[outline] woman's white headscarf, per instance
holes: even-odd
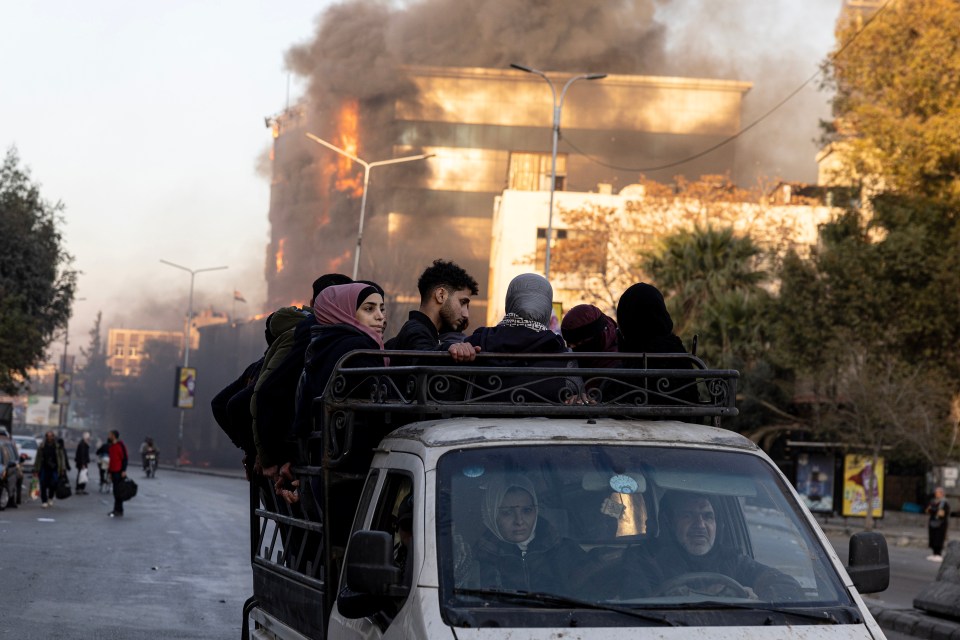
[[[524,476],[511,473],[492,478],[486,489],[482,511],[482,522],[500,541],[509,542],[501,535],[497,522],[497,516],[498,510],[506,494],[513,489],[520,489],[527,492],[531,497],[534,507],[538,507],[537,496],[532,482]],[[535,519],[529,539],[517,544],[523,549],[534,539],[536,524]]]

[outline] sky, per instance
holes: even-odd
[[[80,274],[70,333],[71,353],[87,344],[97,311],[103,310],[105,326],[178,329],[186,312],[191,274],[160,263],[161,258],[195,270],[226,265],[229,269],[195,275],[195,306],[210,302],[229,313],[234,289],[240,291],[252,309],[266,296],[263,270],[268,232],[269,183],[257,170],[257,161],[272,141],[263,119],[285,108],[289,84],[293,98],[302,90],[284,69],[284,51],[311,36],[322,3],[295,0],[252,2],[247,0],[142,2],[53,0],[41,2],[5,2],[0,5],[0,146],[4,152],[14,145],[46,200],[64,203],[64,240]]]
[[[87,344],[97,311],[103,311],[104,340],[107,327],[178,330],[186,313],[191,274],[161,263],[163,259],[193,270],[228,265],[229,269],[196,274],[194,312],[207,305],[242,316],[260,312],[266,292],[263,273],[268,235],[269,182],[262,170],[263,156],[272,141],[263,121],[305,92],[303,83],[284,69],[285,51],[312,38],[318,16],[332,3],[300,0],[166,0],[160,3],[98,0],[0,3],[0,152],[15,146],[47,201],[64,203],[64,244],[80,273],[69,333],[71,355]],[[710,77],[737,78],[755,83],[743,106],[745,125],[812,75],[833,44],[833,28],[842,0],[662,0],[657,16],[667,26],[668,52],[691,73],[710,67]],[[789,105],[791,115],[749,135],[776,135],[778,128],[799,126],[815,137],[817,118],[828,116],[827,96],[809,87]],[[815,179],[812,143],[808,168],[792,179]],[[52,359],[62,356],[62,339],[50,349]],[[246,303],[232,303],[234,289],[245,297]]]

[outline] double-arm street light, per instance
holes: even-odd
[[[204,272],[227,269],[227,266],[221,266],[198,269],[192,269],[160,258],[160,262],[167,265],[190,273],[190,287],[188,307],[188,312],[184,343],[184,355],[183,368],[189,367],[190,339],[191,337],[190,332],[192,321],[194,282],[196,274]],[[180,414],[178,433],[177,456],[176,465],[179,466],[181,462],[183,435],[184,411],[181,407]]]
[[[361,249],[365,210],[370,170],[374,167],[426,159],[434,156],[436,154],[424,154],[371,162],[367,162],[328,142],[310,133],[306,133],[308,138],[346,157],[363,166],[364,170],[363,189],[354,263],[352,278],[356,280],[358,276],[358,269]]]
[[[546,233],[546,246],[544,275],[549,281],[551,260],[552,224],[554,196],[556,181],[556,169],[557,151],[560,129],[561,112],[566,92],[571,85],[578,80],[596,80],[605,78],[608,74],[600,74],[590,73],[578,75],[569,79],[564,85],[558,99],[555,85],[545,73],[539,70],[517,64],[510,64],[512,68],[539,76],[547,82],[552,92],[553,104],[553,119],[551,175],[548,220],[548,225]]]

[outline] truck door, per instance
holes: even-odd
[[[375,478],[376,487],[363,517],[358,514],[351,536],[359,530],[387,532],[392,535],[394,542],[393,555],[395,565],[400,568],[403,583],[410,590],[406,595],[381,598],[376,613],[360,619],[346,619],[335,606],[330,619],[330,638],[370,639],[423,637],[418,630],[422,629],[415,601],[417,577],[424,560],[424,515],[423,498],[424,472],[422,462],[418,457],[408,454],[391,453],[388,459],[390,468],[381,468]]]

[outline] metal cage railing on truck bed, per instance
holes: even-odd
[[[708,369],[701,359],[688,354],[482,354],[469,364],[454,363],[449,353],[409,351],[356,351],[343,356],[334,368],[323,395],[314,400],[314,430],[300,442],[302,461],[292,470],[300,485],[300,503],[288,506],[261,477],[254,485],[251,532],[257,538],[253,551],[254,601],[268,613],[309,637],[321,637],[337,595],[338,567],[373,451],[381,439],[400,426],[417,420],[464,416],[630,418],[708,419],[718,425],[721,418],[735,416],[738,371]],[[360,366],[383,360],[383,366]]]
[[[317,399],[327,424],[340,422],[346,413],[371,411],[423,417],[508,415],[512,416],[692,418],[734,416],[738,371],[708,369],[701,359],[687,354],[622,354],[600,353],[576,354],[479,354],[473,364],[454,364],[449,354],[405,351],[358,351],[345,355],[336,365],[322,397]],[[387,357],[391,366],[359,367],[352,362],[373,357]]]

